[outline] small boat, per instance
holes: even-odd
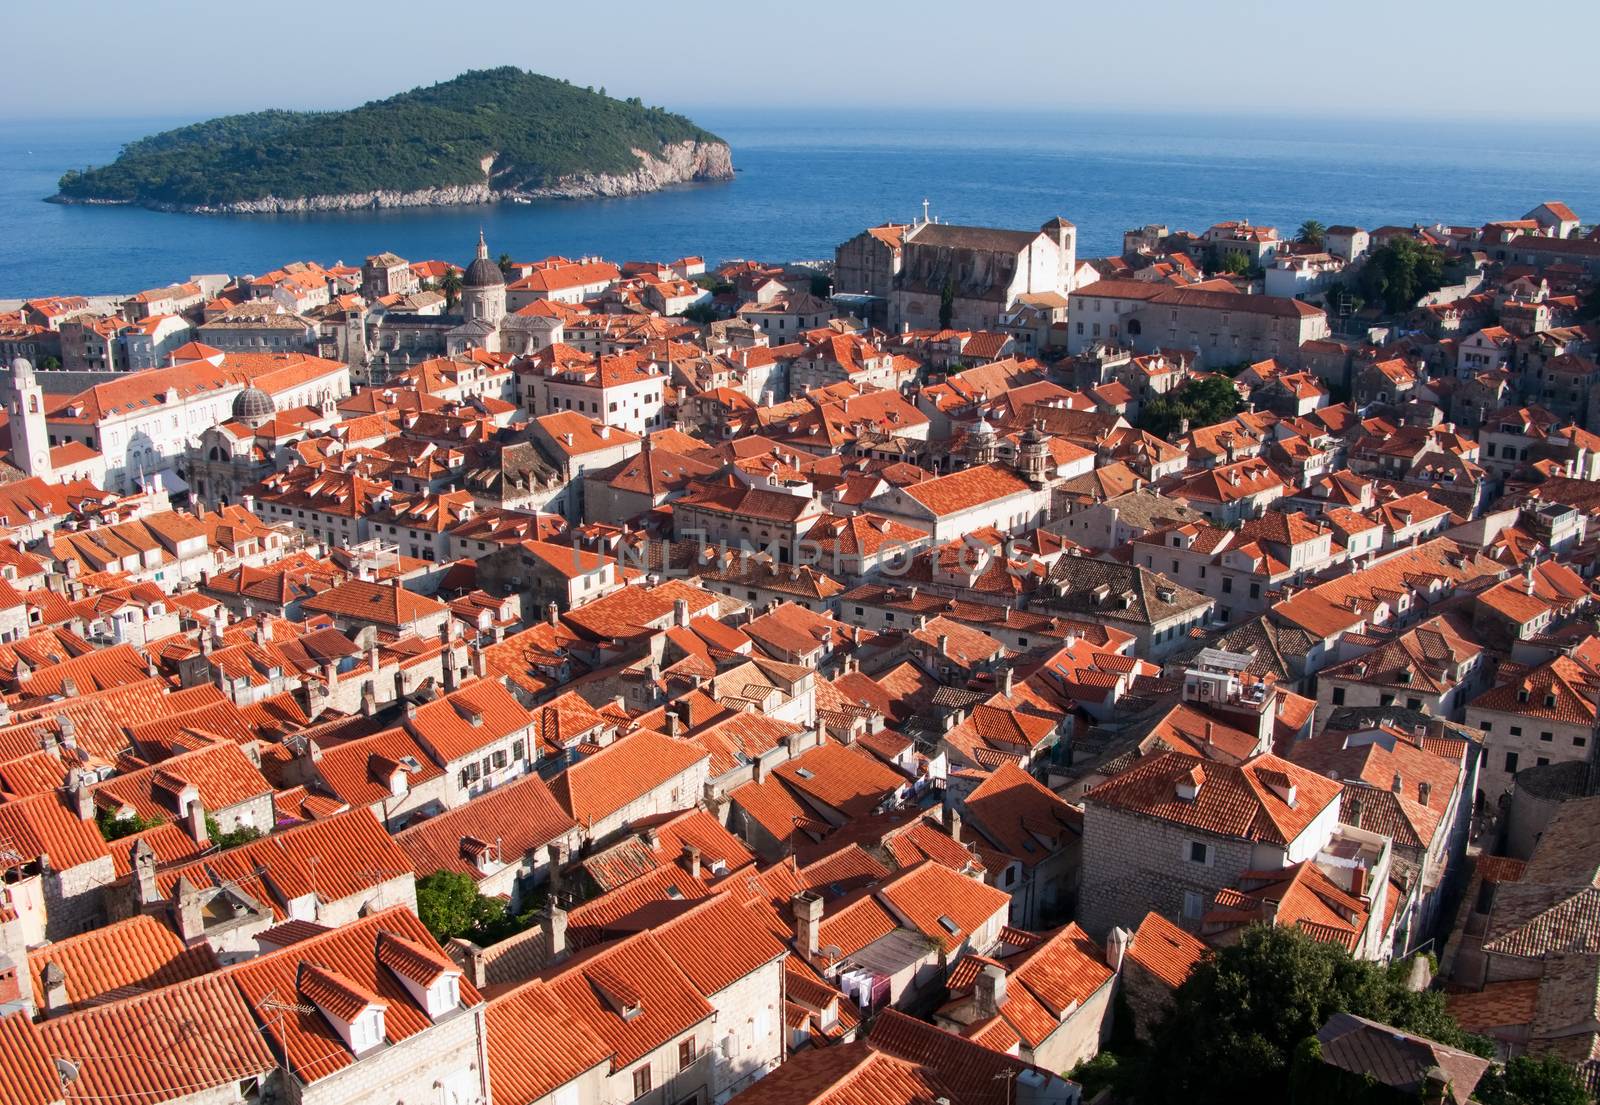
[[[530,204],[533,202],[528,197],[516,195],[512,195],[511,202],[518,204]]]

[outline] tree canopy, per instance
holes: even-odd
[[[1479,1084],[1475,1097],[1487,1105],[1590,1105],[1591,1100],[1571,1066],[1554,1057],[1519,1056],[1510,1060],[1503,1069],[1491,1071]]]
[[[1325,241],[1326,227],[1322,222],[1314,219],[1308,219],[1302,223],[1297,232],[1297,241],[1303,244],[1309,245],[1319,249],[1323,247]]]
[[[1354,285],[1366,302],[1381,302],[1389,313],[1396,314],[1410,310],[1424,296],[1445,286],[1444,255],[1440,250],[1407,237],[1396,237],[1371,252],[1360,269]]]
[[[497,188],[538,187],[577,173],[628,173],[639,167],[634,148],[654,152],[666,144],[689,140],[722,141],[682,116],[575,87],[564,81],[507,67],[467,72],[457,78],[343,111],[301,112],[275,110],[222,117],[149,136],[127,145],[110,165],[65,173],[58,185],[62,197],[201,207],[275,196],[284,199],[382,190],[405,191],[484,182],[486,159]]]
[[[98,807],[95,812],[96,825],[103,839],[109,842],[123,838],[163,824],[160,818],[145,818],[135,812],[119,817],[106,807]]]
[[[1153,1027],[1152,1053],[1161,1061],[1143,1064],[1144,1076],[1137,1095],[1139,1102],[1193,1105],[1285,1100],[1294,1052],[1335,1012],[1351,1013],[1413,1032],[1450,1046],[1486,1053],[1486,1041],[1465,1034],[1446,1011],[1442,992],[1413,992],[1405,986],[1406,960],[1386,967],[1354,959],[1343,947],[1314,940],[1294,928],[1261,925],[1245,930],[1239,944],[1220,948],[1200,963],[1176,993],[1169,1013]]]
[[[1231,275],[1242,275],[1248,272],[1251,266],[1248,258],[1240,251],[1217,251],[1213,266],[1213,271]]]
[[[502,901],[479,894],[474,880],[464,873],[438,871],[417,880],[416,889],[417,912],[424,925],[442,943],[459,935],[475,940],[492,934],[504,925],[506,914]]]
[[[1157,436],[1170,439],[1181,433],[1183,421],[1187,419],[1192,428],[1217,424],[1235,415],[1242,409],[1243,403],[1237,389],[1231,380],[1224,376],[1210,376],[1203,379],[1188,381],[1167,394],[1153,397],[1143,403],[1138,420],[1139,427]]]

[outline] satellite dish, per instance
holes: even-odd
[[[80,1071],[78,1065],[66,1059],[57,1057],[54,1062],[64,1087],[70,1085],[79,1077]]]

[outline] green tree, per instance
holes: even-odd
[[[463,283],[463,279],[461,273],[451,266],[440,279],[438,284],[439,290],[446,296],[447,310],[453,309],[458,303]]]
[[[1234,251],[1222,251],[1218,255],[1215,271],[1226,275],[1242,275],[1248,272],[1250,268],[1249,260],[1242,252]]]
[[[1315,941],[1294,928],[1259,925],[1245,931],[1238,944],[1221,948],[1200,963],[1175,994],[1172,1008],[1153,1028],[1152,1052],[1161,1062],[1145,1064],[1139,1100],[1152,1103],[1181,1102],[1185,1105],[1284,1100],[1295,1050],[1335,1012],[1353,1013],[1457,1047],[1483,1052],[1487,1043],[1463,1032],[1445,1010],[1443,994],[1435,991],[1413,992],[1406,988],[1407,960],[1385,967],[1354,959],[1342,946]]]
[[[263,834],[260,829],[250,826],[238,826],[226,832],[222,831],[218,822],[208,814],[205,818],[208,839],[215,847],[225,850],[260,838]]]
[[[693,305],[682,312],[682,318],[700,325],[707,325],[717,320],[718,313],[715,307],[709,303],[702,303]]]
[[[1397,237],[1370,253],[1357,278],[1356,287],[1366,302],[1381,302],[1389,313],[1398,314],[1412,309],[1422,297],[1442,287],[1445,283],[1444,256],[1440,250],[1407,237]]]
[[[1554,1057],[1517,1056],[1501,1069],[1491,1070],[1480,1083],[1474,1097],[1488,1105],[1589,1105],[1591,1100],[1572,1067]]]
[[[473,880],[464,873],[437,871],[416,881],[417,915],[440,943],[460,935],[481,942],[493,942],[503,930],[507,921],[504,903],[479,893]]]
[[[503,276],[509,279],[513,276],[514,268],[513,261],[509,253],[502,252],[497,259],[497,264]]]
[[[1324,224],[1314,219],[1308,219],[1302,223],[1297,232],[1297,241],[1302,244],[1321,249],[1325,242],[1326,228]]]
[[[1160,437],[1169,439],[1181,434],[1184,419],[1194,428],[1219,424],[1242,410],[1243,402],[1231,379],[1225,376],[1216,375],[1186,382],[1167,394],[1154,397],[1143,404],[1138,421],[1138,427]]]
[[[1108,1089],[1127,1091],[1132,1084],[1127,1065],[1114,1051],[1102,1050],[1093,1058],[1079,1062],[1067,1073],[1067,1077],[1081,1086],[1083,1101],[1093,1101],[1103,1090]]]
[[[818,273],[812,276],[810,282],[810,294],[820,299],[828,299],[832,293],[832,281],[826,274]]]
[[[636,149],[651,151],[682,141],[722,141],[681,116],[609,98],[559,81],[507,67],[466,73],[456,79],[371,102],[343,112],[266,111],[222,117],[156,134],[127,145],[110,165],[62,175],[62,197],[113,199],[150,204],[211,205],[272,196],[285,198],[382,190],[410,191],[428,187],[482,183],[484,157],[494,157],[495,184],[506,189],[537,187],[577,173],[630,173],[638,168]]]
[[[95,814],[96,826],[105,841],[111,842],[160,825],[164,823],[160,818],[144,818],[135,812],[124,816],[118,816],[106,807],[98,807]]]
[[[957,290],[954,275],[951,274],[947,276],[941,291],[939,311],[939,323],[941,329],[950,329],[953,318],[954,304]]]

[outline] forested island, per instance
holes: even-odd
[[[503,199],[636,194],[683,181],[729,179],[733,171],[727,143],[681,115],[512,67],[467,72],[457,78],[342,111],[315,112],[272,110],[221,117],[153,135],[128,144],[112,164],[63,174],[54,202],[131,204],[160,209],[200,212],[257,212],[494,202]]]

